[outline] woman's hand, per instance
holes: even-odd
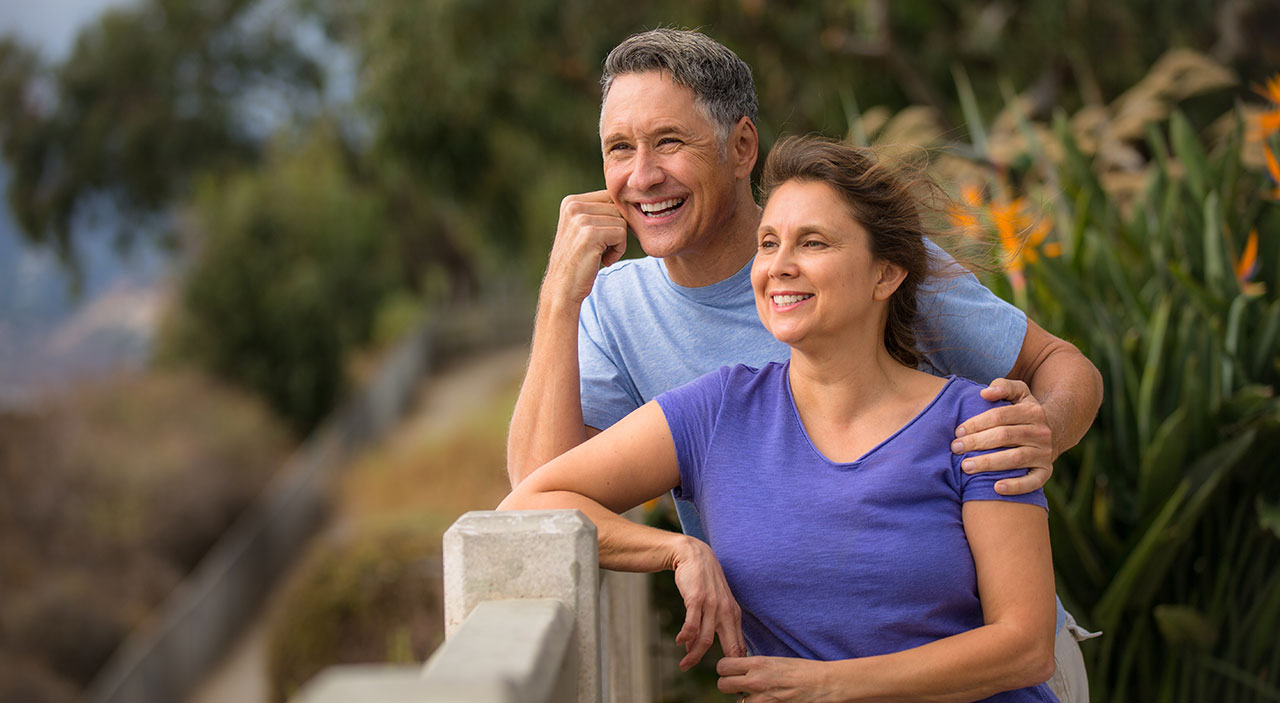
[[[676,639],[677,644],[683,644],[687,651],[679,665],[682,671],[693,667],[710,648],[715,636],[719,635],[722,649],[727,657],[743,657],[747,652],[741,629],[741,610],[731,592],[719,562],[707,544],[694,538],[685,538],[674,558],[675,583],[684,600],[686,611],[686,620]]]
[[[717,686],[721,692],[740,695],[739,701],[751,703],[818,703],[832,700],[827,691],[826,678],[829,663],[795,658],[769,657],[758,656],[739,658],[725,657],[717,663],[717,672],[721,677]]]

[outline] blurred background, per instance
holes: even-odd
[[[666,0],[620,4],[573,0],[5,0],[0,10],[0,420],[0,701],[77,700],[101,688],[103,672],[128,636],[155,629],[158,609],[325,427],[344,427],[340,408],[358,405],[404,345],[428,324],[433,363],[399,379],[410,399],[384,430],[350,446],[324,474],[325,515],[307,527],[311,535],[248,600],[255,610],[227,657],[182,694],[195,701],[282,701],[320,669],[339,662],[423,661],[440,641],[439,535],[464,510],[492,508],[506,492],[503,440],[527,352],[528,323],[563,195],[602,188],[597,127],[600,61],[627,34],[658,26],[701,27],[752,65],[761,101],[762,153],[782,134],[814,132],[888,146],[909,159],[924,159],[951,195],[953,231],[998,243],[985,253],[984,282],[1079,348],[1103,371],[1108,396],[1089,436],[1058,462],[1048,493],[1060,597],[1084,626],[1107,634],[1083,645],[1095,701],[1280,700],[1280,299],[1280,6],[1272,0],[954,1],[822,0],[797,6],[765,0]],[[663,680],[665,700],[720,700],[707,669]],[[678,608],[659,579],[659,616]]]

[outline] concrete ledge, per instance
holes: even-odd
[[[422,703],[428,698],[428,684],[423,679],[419,668],[410,666],[363,665],[329,667],[309,682],[292,700],[296,703],[354,703],[358,701],[370,703]]]
[[[535,703],[570,701],[576,698],[577,671],[576,653],[568,647],[574,628],[574,616],[560,601],[552,599],[485,601],[474,609],[463,625],[426,663],[422,674],[434,695],[430,700],[440,703],[468,703],[491,700],[489,696],[506,692],[512,696],[499,699]]]
[[[570,699],[593,703],[601,699],[599,578],[597,534],[594,524],[577,510],[556,510],[552,511],[473,511],[461,516],[444,535],[443,552],[446,638],[450,638],[462,627],[463,622],[481,602],[515,599],[552,599],[560,601],[573,615],[573,634],[569,648],[578,665],[577,697]]]

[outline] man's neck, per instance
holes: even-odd
[[[749,196],[735,210],[735,214],[717,237],[713,238],[699,250],[666,257],[662,260],[673,283],[686,287],[704,287],[727,279],[742,269],[753,257],[757,249],[756,235],[763,210]]]

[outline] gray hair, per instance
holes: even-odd
[[[731,129],[743,115],[757,122],[758,102],[750,67],[727,47],[697,31],[660,28],[630,36],[611,51],[604,62],[602,79],[602,108],[615,78],[621,75],[657,71],[666,71],[676,84],[690,89],[694,94],[696,103],[714,126],[721,141],[725,141]]]

